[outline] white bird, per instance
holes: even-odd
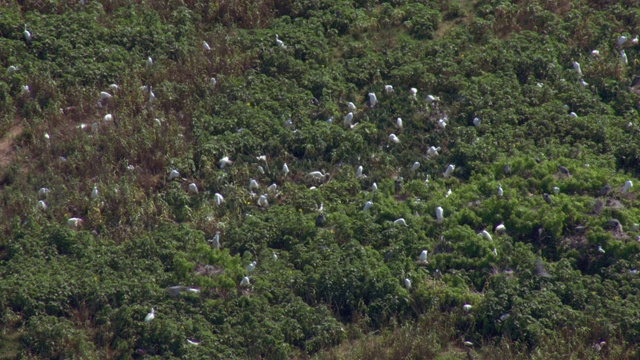
[[[37,204],[37,208],[44,211],[47,210],[48,207],[46,203],[42,200],[39,200]]]
[[[445,198],[447,198],[452,194],[452,190],[449,188],[445,195]]]
[[[29,85],[23,85],[21,89],[22,89],[22,93],[24,94],[28,94],[30,93],[30,89]]]
[[[398,143],[400,143],[400,139],[394,134],[390,134],[389,137],[389,141],[390,141],[397,144]]]
[[[404,284],[406,289],[411,289],[412,286],[411,281],[410,279],[406,278],[404,280]]]
[[[447,118],[446,117],[439,119],[437,122],[438,127],[442,128],[440,129],[445,129],[447,125]]]
[[[119,86],[117,84],[113,83],[114,84],[110,84],[109,87],[110,89],[114,91],[118,91],[119,90]]]
[[[274,184],[269,185],[267,189],[270,192],[275,192],[277,189],[277,184],[273,183]]]
[[[266,155],[259,155],[261,156],[257,156],[256,159],[259,160],[266,162],[267,160]]]
[[[628,58],[625,51],[623,50],[621,50],[619,54],[621,59],[624,64],[628,64]]]
[[[9,76],[13,74],[14,72],[18,70],[18,67],[12,65],[7,68],[7,72],[6,72]]]
[[[99,194],[98,190],[97,185],[94,185],[93,189],[91,193],[91,198],[93,199],[97,199],[99,195]]]
[[[260,196],[257,203],[258,203],[259,206],[263,207],[267,207],[268,205],[267,194],[264,194]]]
[[[399,117],[397,118],[396,118],[395,122],[395,126],[400,129],[404,128],[403,127],[403,122],[401,118]]]
[[[246,287],[250,286],[250,282],[249,277],[245,276],[241,281],[240,284],[241,287]]]
[[[72,228],[75,228],[79,226],[83,221],[83,219],[73,217],[75,218],[69,218],[68,221],[68,226]]]
[[[417,89],[415,88],[410,88],[410,94],[415,98],[417,94]]]
[[[265,174],[265,171],[263,167],[259,165],[260,166],[257,166],[258,171],[262,174]]]
[[[500,184],[498,184],[497,193],[499,197],[502,197],[503,195],[503,190]]]
[[[32,39],[32,35],[31,34],[27,29],[27,24],[24,24],[24,28],[23,35],[24,38],[27,43],[30,43]]]
[[[396,220],[395,219],[394,224],[397,225],[408,226],[404,218],[400,218]]]
[[[211,87],[215,88],[215,87],[217,83],[217,81],[215,77],[211,77],[210,79],[210,83]]]
[[[394,91],[393,86],[391,85],[386,85],[385,84],[384,89],[386,93],[390,93]]]
[[[190,183],[188,187],[189,191],[192,193],[198,193],[198,189],[196,184],[194,183]]]
[[[217,231],[213,238],[210,240],[208,241],[211,243],[212,247],[216,249],[220,249],[221,248],[220,237],[220,231]]]
[[[372,207],[373,207],[373,202],[371,201],[367,201],[364,206],[363,209],[363,211],[367,211],[368,210]]]
[[[441,207],[437,207],[436,210],[436,221],[440,223],[443,221],[443,208]]]
[[[492,238],[490,234],[485,230],[480,231],[477,235],[482,237],[486,239],[487,240],[492,241]]]
[[[440,100],[439,97],[431,95],[427,95],[426,99],[428,103],[429,104],[430,104],[434,102],[438,102]]]
[[[581,86],[586,87],[589,85],[586,81],[583,80],[585,79],[580,79],[579,82]]]
[[[411,170],[413,172],[417,171],[420,166],[420,162],[417,161],[413,163]]]
[[[423,263],[428,263],[427,257],[428,255],[428,251],[426,250],[424,250],[420,253],[419,258],[419,262],[425,264]]]
[[[333,116],[332,116],[330,117],[325,121],[329,124],[332,124],[333,122]]]
[[[378,190],[378,186],[377,186],[376,182],[374,182],[371,187],[372,192],[373,191],[377,191]]]
[[[103,117],[103,121],[105,122],[109,122],[113,120],[113,115],[111,114],[107,114]]]
[[[599,50],[592,50],[591,53],[592,56],[596,56],[596,57],[600,55],[600,54]]]
[[[496,226],[495,231],[498,234],[502,234],[506,232],[506,228],[504,224],[500,224]]]
[[[440,147],[431,146],[427,151],[427,155],[430,157],[438,156],[439,155],[438,151],[442,150],[441,149]]]
[[[149,102],[154,102],[156,99],[155,93],[152,90],[152,86],[149,86]]]
[[[356,112],[357,109],[354,103],[353,102],[349,102],[347,103],[348,109],[351,112]]]
[[[557,194],[555,195],[559,194],[560,190],[559,187],[553,187],[553,190],[554,194]]]
[[[289,169],[286,163],[285,162],[282,168],[282,171],[285,177],[289,172]]]
[[[450,163],[443,174],[444,177],[447,178],[452,174],[455,169],[455,165],[451,164]]]
[[[249,188],[252,189],[257,189],[259,188],[259,184],[258,183],[255,179],[251,178],[250,177],[250,181]]]
[[[40,189],[39,188],[38,194],[40,198],[46,198],[50,191],[48,188],[44,187]]]
[[[620,47],[621,46],[627,41],[627,37],[623,35],[619,37],[617,41],[617,45]]]
[[[155,317],[155,309],[153,308],[152,307],[151,312],[148,313],[145,318],[145,322],[148,323],[152,321]]]
[[[215,193],[214,198],[214,200],[219,207],[224,201],[224,197],[220,194],[219,193]]]
[[[626,193],[627,192],[633,187],[633,184],[631,180],[627,180],[624,185],[622,191]]]
[[[313,171],[309,173],[307,174],[316,180],[325,179],[323,178],[329,174],[323,174],[319,171]]]
[[[146,61],[146,66],[148,67],[152,66],[153,62],[152,58],[149,56]]]
[[[247,272],[250,273],[254,271],[256,267],[257,263],[256,261],[252,261],[247,267]]]
[[[356,178],[362,178],[363,176],[363,166],[361,165],[357,168],[356,173]],[[365,175],[364,177],[366,177]]]
[[[345,117],[343,123],[346,125],[351,126],[352,124],[353,117],[353,113],[351,112],[349,112]]]
[[[203,40],[202,45],[202,46],[205,51],[210,51],[211,49],[209,45],[206,41]]]
[[[463,310],[468,312],[469,311],[473,308],[473,306],[469,304],[464,304],[463,306]]]
[[[580,64],[576,61],[573,62],[573,67],[575,71],[576,71],[580,78],[581,76],[582,78],[582,74]]]
[[[170,172],[168,179],[170,181],[174,179],[179,177],[180,173],[175,169]]]
[[[230,157],[224,156],[219,162],[220,167],[221,169],[225,167],[228,164],[233,164],[233,162],[228,158]]]
[[[468,347],[474,346],[473,345],[473,343],[469,341],[464,341],[463,344]]]
[[[277,261],[278,259],[278,257],[276,253],[274,252],[272,252],[272,257],[273,261]]]
[[[496,256],[498,256],[497,249],[498,248],[494,248],[493,250],[493,254]]]
[[[477,127],[478,126],[480,125],[481,121],[478,117],[475,117],[473,120],[473,125]]]
[[[635,37],[631,39],[631,43],[635,45],[636,43],[637,45],[639,41],[638,36],[637,34]]]
[[[112,95],[106,92],[102,91],[100,94],[99,98],[97,101],[98,105],[101,106],[103,105],[105,101],[113,97],[112,96]]]
[[[369,102],[369,106],[373,108],[377,103],[377,98],[375,94],[376,93],[368,93]]]
[[[276,34],[276,42],[278,46],[284,49],[286,49],[286,47],[284,43],[279,38],[278,34]]]
[[[193,345],[197,345],[196,346],[200,344],[201,343],[197,341],[190,338],[187,338],[186,340],[189,344]]]
[[[600,246],[598,246],[598,250],[599,252],[604,254],[605,252],[605,250]]]

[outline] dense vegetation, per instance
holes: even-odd
[[[12,1],[1,1],[0,22],[0,150],[0,358],[85,359],[133,357],[383,359],[639,358],[640,343],[640,211],[635,187],[622,188],[627,180],[637,184],[640,172],[638,96],[632,82],[640,66],[640,10],[633,1],[559,0],[354,0]],[[352,111],[354,127],[342,120]],[[308,174],[314,170],[326,175],[317,180]],[[376,93],[377,104],[371,106],[368,93]],[[426,153],[431,146],[439,147],[438,155]],[[152,307],[156,319],[144,321]],[[220,248],[211,239],[218,233]],[[439,206],[444,219],[435,218]]]

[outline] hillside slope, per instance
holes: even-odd
[[[640,171],[638,93],[640,10],[631,0],[606,3],[587,0],[374,1],[370,0],[110,1],[7,2],[0,13],[0,110],[0,358],[137,358],[141,357],[247,359],[317,358],[321,359],[638,358],[640,335],[640,215],[636,188]]]

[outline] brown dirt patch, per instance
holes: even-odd
[[[0,139],[0,167],[5,168],[11,164],[15,154],[14,141],[19,135],[21,135],[24,128],[22,125],[16,125],[11,127],[7,133]]]

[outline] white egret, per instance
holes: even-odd
[[[109,87],[110,89],[114,91],[118,91],[119,90],[119,86],[117,84],[113,83],[114,84],[110,84]]]
[[[439,97],[432,95],[427,95],[426,99],[429,105],[430,104],[436,101],[436,103],[440,100]]]
[[[586,87],[589,85],[587,82],[582,79],[580,79],[579,82],[581,86]]]
[[[417,89],[415,88],[410,88],[410,94],[415,98],[417,94]]]
[[[486,229],[478,233],[477,235],[482,237],[486,239],[487,240],[492,241],[492,237],[489,232],[486,231]]]
[[[419,262],[424,264],[428,263],[427,257],[428,255],[428,251],[423,249],[419,256]]]
[[[221,169],[225,167],[228,164],[233,164],[233,161],[230,160],[228,156],[224,156],[219,162],[220,167]]]
[[[366,211],[373,207],[373,202],[371,201],[367,201],[364,206],[362,211]]]
[[[357,109],[354,103],[352,102],[348,102],[347,105],[349,111],[352,112],[356,112]]]
[[[266,155],[259,155],[261,156],[257,156],[256,159],[262,161],[266,162],[267,160]]]
[[[361,165],[357,168],[356,173],[356,178],[360,178],[365,177],[367,176],[363,175],[363,166]]]
[[[145,320],[146,323],[148,323],[152,321],[155,317],[155,310],[153,307],[150,312],[146,315]]]
[[[493,254],[496,256],[498,256],[497,249],[498,248],[494,248],[493,250]]]
[[[262,174],[265,174],[265,171],[263,167],[259,165],[260,166],[257,166],[258,171]]]
[[[389,141],[390,141],[397,144],[398,143],[400,143],[400,139],[394,134],[390,134],[389,137]]]
[[[97,185],[94,185],[93,189],[91,193],[91,198],[93,199],[97,199],[99,195],[99,194],[98,190]]]
[[[436,221],[440,223],[443,221],[443,208],[441,207],[437,207],[436,210]]]
[[[257,203],[258,203],[259,206],[263,207],[267,207],[268,205],[267,194],[264,194],[260,196]]]
[[[353,114],[352,112],[349,112],[345,117],[343,123],[346,125],[352,126]]]
[[[376,182],[374,182],[371,187],[372,192],[373,191],[377,191],[378,190],[378,186],[377,186]]]
[[[579,77],[582,77],[582,74],[580,64],[576,61],[574,61],[572,65],[573,65],[574,70],[575,70]]]
[[[633,187],[633,182],[631,180],[627,180],[624,185],[622,191],[626,193],[627,192]]]
[[[317,180],[325,179],[323,178],[328,175],[328,173],[322,174],[322,172],[318,171],[313,171],[309,173],[308,174],[308,175]]]
[[[180,173],[176,170],[175,169],[170,172],[168,179],[170,181],[174,179],[179,177]]]
[[[217,81],[215,77],[211,77],[210,80],[210,84],[212,88],[216,88],[215,87],[217,83]]]
[[[560,188],[558,187],[553,187],[553,190],[554,194],[557,194],[555,195],[559,194],[560,190]]]
[[[258,183],[255,179],[251,178],[250,179],[249,188],[252,189],[257,189],[259,188],[259,184]]]
[[[153,61],[151,57],[149,56],[146,61],[146,66],[149,67],[153,65]]]
[[[496,226],[495,230],[496,234],[502,234],[506,233],[506,228],[504,224],[500,224]]]
[[[205,51],[210,51],[211,49],[209,45],[206,41],[203,40],[202,45],[202,46]]]
[[[499,197],[502,197],[503,195],[503,190],[500,184],[498,184],[497,193]]]
[[[278,46],[284,49],[286,49],[286,47],[284,43],[279,38],[278,34],[276,34],[276,42]]]
[[[472,347],[473,345],[473,343],[469,341],[464,341],[463,344],[468,347]]]
[[[411,281],[410,279],[406,278],[404,280],[404,284],[406,289],[411,289],[412,286]]]
[[[397,128],[402,129],[403,127],[403,122],[401,118],[399,117],[397,118],[396,119],[394,124]]]
[[[599,50],[592,50],[591,53],[591,55],[596,57],[600,55],[600,54]]]
[[[480,125],[481,121],[478,117],[475,117],[473,120],[473,125],[477,127]]]
[[[12,65],[7,68],[7,72],[6,72],[9,76],[13,74],[13,73],[19,69],[17,68],[19,67],[15,66]]]
[[[420,162],[417,161],[413,163],[411,170],[413,172],[417,171],[420,166]]]
[[[579,116],[574,112],[570,112],[569,116],[570,115],[572,118],[576,118]]]
[[[446,178],[450,177],[453,172],[455,169],[455,165],[451,164],[450,163],[443,174],[444,177]]]
[[[441,149],[440,147],[431,146],[427,151],[427,155],[430,157],[438,156],[439,155],[438,151],[442,150]]]
[[[214,198],[214,200],[219,207],[224,201],[224,197],[219,193],[215,193]]]
[[[30,89],[29,85],[23,85],[21,89],[22,89],[22,93],[24,94],[28,94],[30,93]]]
[[[200,344],[201,343],[197,341],[190,338],[187,338],[186,340],[189,344],[194,345],[196,346]]]
[[[42,200],[39,200],[37,204],[37,209],[43,210],[43,211],[47,210],[48,207],[46,203]]]
[[[83,221],[83,219],[74,217],[68,219],[68,226],[71,228],[77,228]]]
[[[463,306],[463,310],[468,312],[469,311],[473,308],[473,306],[469,304],[464,304]]]
[[[27,29],[27,24],[24,24],[24,28],[23,35],[24,38],[27,43],[30,43],[32,39],[32,35]]]
[[[627,41],[627,37],[623,35],[619,37],[617,41],[617,45],[620,47],[621,46]]]
[[[373,108],[377,103],[377,98],[375,94],[376,93],[368,93],[369,102],[369,106]]]
[[[619,54],[621,59],[624,64],[628,64],[628,58],[625,51],[623,50],[621,50]]]
[[[277,188],[277,184],[273,183],[274,184],[269,185],[267,189],[268,191],[274,193],[272,192],[276,192]]]
[[[447,125],[447,118],[445,117],[442,118],[437,121],[438,128],[445,129]]]
[[[152,86],[149,86],[149,101],[150,103],[155,101],[156,99],[156,97],[153,91],[152,90]]]
[[[256,267],[257,263],[256,261],[252,261],[247,267],[247,272],[250,273],[254,271]]]
[[[250,286],[250,282],[249,277],[245,276],[241,281],[240,284],[241,287],[248,287]]]
[[[289,169],[286,163],[285,162],[282,168],[282,171],[285,177],[289,172]]]
[[[605,252],[605,250],[600,246],[598,246],[598,252],[599,252],[604,254]]]
[[[47,141],[50,140],[50,135],[47,133],[45,133],[44,136]]]
[[[325,121],[329,124],[332,124],[333,122],[333,116],[332,116],[330,117]]]
[[[397,225],[408,226],[404,218],[399,218],[393,222],[395,223],[393,224]]]
[[[452,190],[449,188],[445,195],[445,198],[447,198],[452,194]]]
[[[113,120],[113,115],[111,114],[107,114],[103,117],[103,121],[105,122],[109,122]]]
[[[48,188],[44,187],[40,189],[39,188],[38,194],[40,197],[41,198],[46,198],[50,191]]]
[[[272,252],[272,257],[273,261],[277,261],[278,259],[278,257],[276,253],[274,252]]]
[[[390,93],[394,91],[393,86],[391,85],[386,85],[385,84],[384,89],[386,93]]]
[[[220,231],[216,231],[216,233],[212,239],[208,240],[209,243],[211,243],[211,246],[216,249],[220,249],[221,248],[220,237]]]
[[[189,191],[189,192],[194,193],[198,193],[198,189],[196,184],[194,183],[190,183],[188,187]]]

